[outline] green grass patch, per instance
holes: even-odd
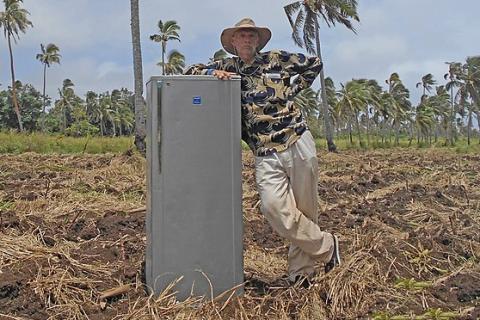
[[[75,154],[88,153],[86,154],[122,153],[134,147],[134,137],[71,137],[60,135],[53,135],[38,133],[30,133],[24,134],[9,132],[0,132],[0,154],[18,154],[26,152],[33,152],[43,154]],[[358,141],[356,136],[352,143],[346,135],[333,138],[338,150],[369,150],[399,148],[406,148],[427,149],[432,148],[449,150],[460,154],[473,153],[480,153],[480,145],[478,139],[472,139],[471,144],[468,145],[466,139],[457,140],[454,146],[445,145],[444,141],[440,140],[436,143],[429,144],[424,142],[418,143],[415,138],[409,147],[409,137],[402,137],[397,146],[392,139],[383,141],[372,138],[369,145],[367,143],[366,138],[362,136],[363,140],[361,146]],[[316,138],[316,145],[318,150],[327,150],[325,138]],[[249,148],[242,140],[242,150],[249,150]]]
[[[0,153],[4,153],[17,154],[27,152],[33,152],[43,154],[50,154],[54,153],[61,154],[74,154],[85,153],[92,154],[115,153],[122,153],[133,147],[133,137],[69,137],[61,135],[50,135],[38,133],[33,133],[25,134],[0,132]]]
[[[338,137],[334,137],[334,142],[338,150],[372,150],[383,149],[400,148],[423,149],[437,149],[453,151],[460,154],[472,153],[476,154],[480,153],[480,144],[478,139],[472,139],[470,145],[467,144],[467,140],[463,138],[456,141],[454,145],[446,145],[444,140],[438,140],[435,144],[432,140],[432,143],[422,142],[417,143],[416,139],[412,140],[411,145],[408,137],[401,137],[398,144],[395,144],[393,138],[391,141],[387,140],[382,141],[379,139],[372,139],[368,145],[366,137],[362,136],[363,140],[361,146],[358,142],[358,139],[354,138],[352,143],[348,137],[349,136],[340,136]],[[322,137],[315,139],[317,150],[327,150],[327,146],[326,139]]]

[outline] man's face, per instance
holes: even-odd
[[[232,44],[236,50],[238,55],[241,57],[245,57],[249,58],[254,56],[256,52],[256,49],[258,46],[259,39],[258,34],[256,31],[245,29],[243,30],[241,29],[234,33],[232,40]]]

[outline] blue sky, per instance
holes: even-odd
[[[460,0],[455,2],[447,0],[360,0],[358,11],[361,21],[356,25],[357,35],[341,26],[329,29],[323,23],[321,33],[322,47],[326,74],[332,77],[337,85],[353,78],[364,78],[375,79],[381,83],[393,72],[397,72],[410,90],[414,102],[418,101],[420,91],[415,85],[425,73],[432,73],[440,84],[444,83],[443,75],[447,70],[446,61],[464,61],[466,57],[480,54],[480,43],[479,39],[480,21],[476,15],[480,10],[480,0]],[[53,65],[48,71],[47,93],[54,98],[58,97],[57,89],[61,86],[63,79],[69,78],[74,82],[77,93],[82,96],[88,90],[99,92],[122,87],[133,89],[133,77],[130,23],[130,0],[24,0],[23,7],[30,11],[34,27],[20,36],[20,40],[14,47],[17,80],[32,84],[38,89],[42,89],[42,66],[34,57],[40,50],[40,43],[54,43],[60,47],[62,57],[61,65]],[[160,68],[155,64],[161,59],[160,45],[149,40],[149,35],[156,33],[158,20],[176,20],[181,27],[181,42],[170,42],[167,49],[177,49],[185,55],[187,63],[206,62],[220,46],[219,37],[221,30],[232,25],[243,17],[250,16],[260,25],[269,27],[274,35],[264,50],[283,49],[293,52],[305,52],[293,44],[289,25],[282,7],[293,1],[275,0],[214,1],[210,0],[196,1],[178,0],[174,1],[140,0],[140,13],[144,79],[145,83],[150,76],[160,74]],[[10,83],[9,62],[6,41],[3,37],[0,41],[0,81],[2,90]]]

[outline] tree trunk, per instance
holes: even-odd
[[[12,101],[17,117],[20,132],[23,132],[23,125],[20,111],[16,94],[15,79],[14,64],[12,48],[11,43],[11,39],[10,34],[7,35],[10,58],[11,75],[12,81]]]
[[[353,142],[352,127],[350,120],[347,125],[348,129],[350,144],[351,145],[353,145]]]
[[[451,107],[448,124],[447,133],[447,139],[450,145],[453,146],[454,144],[454,140],[455,120],[455,110],[454,99],[453,90],[453,86],[452,84],[450,97],[451,101]]]
[[[369,113],[368,106],[367,104],[366,111],[366,127],[367,143],[367,147],[370,147],[370,134],[369,130],[370,132],[369,123]]]
[[[165,75],[165,58],[166,46],[166,42],[162,42],[162,75]]]
[[[468,126],[467,130],[468,138],[468,145],[470,145],[470,141],[472,122],[473,122],[472,115],[473,109],[476,107],[480,107],[480,97],[477,92],[476,88],[472,87],[473,86],[468,86],[468,90],[471,96],[473,101],[473,105],[470,106],[468,118]]]
[[[146,135],[145,124],[145,106],[143,96],[143,81],[142,60],[140,38],[140,32],[139,11],[138,0],[131,0],[131,23],[132,41],[133,55],[134,77],[134,92],[135,100],[134,98],[135,112],[135,143],[137,150],[143,154],[145,154],[146,150],[145,139]]]
[[[63,131],[64,135],[67,127],[67,109],[65,105],[63,108]]]
[[[355,114],[355,120],[357,131],[358,138],[359,142],[359,146],[362,147],[363,147],[363,143],[361,139],[360,125],[359,123],[358,114]]]
[[[325,81],[324,68],[324,64],[320,72],[321,92],[321,101],[322,109],[324,114],[325,132],[327,143],[328,151],[332,152],[336,152],[337,150],[336,146],[333,140],[333,132],[332,128],[330,115],[326,92]],[[321,62],[323,63],[321,52],[320,41],[320,36],[319,32],[320,32],[319,24],[317,19],[315,19],[315,31],[317,55]]]
[[[476,111],[476,114],[475,112],[477,119],[477,128],[479,128],[479,137],[478,135],[479,141],[479,145],[480,143],[480,111]]]
[[[46,91],[46,69],[47,65],[48,64],[44,63],[43,78],[43,104],[42,113],[41,128],[42,132],[45,132],[45,123],[46,113],[45,115],[46,109],[46,95],[45,97]]]
[[[471,141],[471,135],[472,119],[472,110],[473,106],[470,106],[470,107],[468,115],[467,133],[467,144],[470,145]]]
[[[409,147],[410,147],[414,138],[413,122],[410,122],[410,128],[409,126],[410,136],[408,146]]]
[[[398,146],[399,144],[400,125],[399,121],[395,121],[394,123],[395,133],[395,143],[394,141],[395,146]]]

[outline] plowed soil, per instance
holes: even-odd
[[[480,317],[480,156],[456,154],[450,151],[430,150],[389,150],[364,152],[345,151],[339,154],[319,153],[320,181],[318,187],[320,206],[320,226],[339,235],[344,264],[327,275],[319,272],[315,285],[307,289],[285,286],[287,242],[274,233],[261,214],[255,186],[253,157],[246,151],[243,155],[243,184],[245,296],[224,301],[200,301],[194,298],[179,304],[168,292],[158,298],[147,296],[143,284],[143,266],[145,246],[145,161],[136,154],[110,155],[42,155],[31,153],[16,155],[0,155],[0,319],[451,319],[476,319]],[[122,294],[101,300],[102,292],[129,284]]]

